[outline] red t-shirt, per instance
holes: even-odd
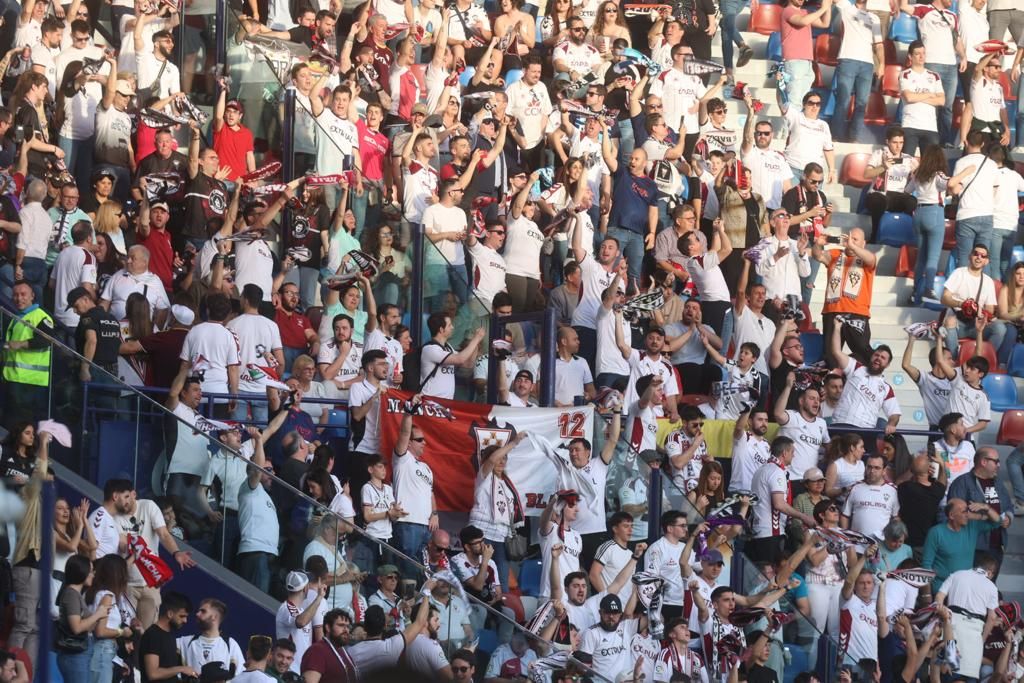
[[[228,166],[232,170],[226,179],[234,181],[247,172],[246,158],[248,153],[254,151],[254,141],[252,132],[246,127],[241,125],[237,131],[233,130],[226,124],[213,134],[213,148],[217,152],[221,166]]]
[[[159,277],[167,291],[171,292],[173,288],[173,265],[174,253],[172,245],[170,232],[166,228],[163,230],[151,229],[147,237],[138,241],[140,245],[144,246],[150,251],[149,270]]]
[[[275,322],[279,328],[282,345],[289,348],[306,348],[308,344],[305,331],[312,327],[308,318],[297,311],[289,315],[281,308],[277,308],[275,314]]]
[[[362,173],[367,179],[377,181],[383,180],[383,174],[384,164],[390,145],[388,138],[382,132],[370,130],[362,119],[356,123],[359,135],[360,143],[359,149],[362,163]]]
[[[788,18],[795,15],[800,16],[808,14],[807,10],[790,5],[782,11],[782,23],[781,34],[782,52],[784,59],[813,60],[813,45],[812,28],[810,24],[800,28],[794,27],[788,22]]]
[[[314,671],[321,674],[320,683],[354,683],[356,679],[355,665],[344,647],[334,649],[325,640],[321,640],[309,647],[303,656],[301,662],[301,671]]]
[[[372,35],[357,47],[369,46],[373,51],[373,65],[378,77],[378,81],[382,88],[386,90],[390,90],[390,73],[391,67],[394,62],[394,54],[391,49],[386,46],[377,46]]]

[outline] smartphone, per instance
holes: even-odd
[[[902,165],[904,162],[903,156],[892,160],[893,164],[896,165]]]
[[[831,244],[841,244],[842,238],[838,235],[826,235],[826,243]]]
[[[24,126],[20,125],[16,125],[14,132],[14,141],[18,144],[22,144],[25,140],[25,131]]]
[[[402,582],[403,586],[402,593],[403,600],[410,601],[414,599],[416,592],[416,582],[413,580],[403,580]]]

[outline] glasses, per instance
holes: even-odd
[[[976,251],[972,251],[970,256],[979,258],[986,259],[988,258],[988,254],[986,253]]]
[[[414,438],[410,438],[410,441],[414,441],[419,443],[423,443],[426,441],[425,437],[420,436],[422,437]]]
[[[604,10],[606,14],[616,14],[618,13],[618,9],[613,7],[609,7]]]
[[[772,131],[770,130],[759,130],[755,131],[755,136],[770,136],[772,135]]]
[[[839,512],[839,507],[835,505],[831,505],[826,508],[826,511],[835,512]],[[819,481],[823,481],[825,480],[821,480]]]
[[[713,114],[724,114],[727,112],[727,108],[719,108],[721,109],[716,109],[711,112]]]
[[[775,220],[782,218],[788,219],[790,216],[790,214],[785,212],[775,214],[772,218]]]
[[[88,40],[88,36],[73,36],[73,41],[76,42],[83,42]]]
[[[595,97],[600,95],[600,93],[593,91],[587,91],[586,94],[587,96],[591,96]]]
[[[806,106],[820,107],[822,103],[821,100],[811,100],[806,103]]]
[[[383,238],[387,237],[391,237],[393,236],[391,232],[379,232],[379,237]]]
[[[505,235],[507,231],[503,230],[490,230],[492,231],[488,231],[492,234],[501,235]]]
[[[799,348],[803,348],[803,347],[802,343],[797,343],[785,347],[784,346],[782,350],[795,349]]]
[[[810,185],[818,185],[821,183],[822,179],[818,178],[820,179],[805,178],[806,182]]]
[[[467,673],[471,667],[467,666],[450,666],[451,670],[455,673]]]
[[[585,32],[585,27],[574,27],[570,28],[571,33],[572,32]]]
[[[983,458],[984,463],[985,462],[994,463],[998,465],[1000,461],[996,458],[992,458],[990,457],[988,458]]]

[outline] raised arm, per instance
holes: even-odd
[[[842,350],[842,342],[841,338],[842,326],[841,320],[836,319],[829,342],[829,351],[837,367],[842,370],[846,368],[850,359]]]
[[[920,375],[920,371],[913,364],[912,358],[915,339],[913,335],[908,333],[908,338],[902,358],[901,365],[902,369],[915,383],[919,381]],[[940,341],[938,335],[936,335],[936,356],[941,355]]]

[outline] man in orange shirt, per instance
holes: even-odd
[[[213,126],[213,148],[217,153],[222,165],[231,168],[226,180],[234,182],[240,176],[255,170],[254,139],[252,131],[241,124],[244,113],[243,105],[237,100],[226,101],[227,88],[222,87],[215,108]]]
[[[813,248],[813,256],[827,267],[828,277],[823,308],[823,333],[826,340],[830,340],[837,315],[843,315],[842,340],[849,348],[852,356],[861,364],[868,365],[873,351],[870,342],[870,322],[871,296],[876,267],[876,255],[867,250],[864,231],[859,228],[852,228],[848,234],[837,237],[822,233],[816,238]]]

